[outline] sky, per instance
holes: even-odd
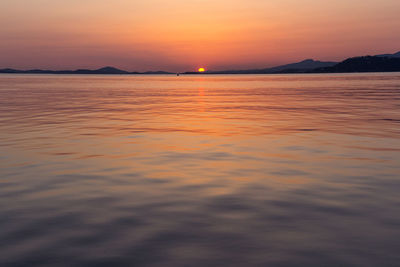
[[[400,0],[212,0],[51,0],[0,0],[0,68],[9,67],[23,69],[41,68],[46,69],[55,69],[98,68],[106,66],[112,66],[131,71],[161,70],[172,71],[188,71],[203,67],[214,70],[269,67],[281,64],[291,63],[310,58],[327,61],[339,61],[352,56],[370,55],[400,51]]]

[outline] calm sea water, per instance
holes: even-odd
[[[394,74],[207,76],[110,76],[0,75],[0,266],[400,266],[400,73]]]

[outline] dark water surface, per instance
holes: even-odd
[[[0,75],[0,266],[400,266],[400,73],[396,74],[200,76],[110,76]]]

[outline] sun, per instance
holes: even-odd
[[[198,69],[198,72],[205,72],[205,68],[202,67]]]

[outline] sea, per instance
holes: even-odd
[[[52,75],[0,74],[0,266],[179,266],[333,266],[400,266],[400,73],[371,73],[365,74],[205,75]]]

